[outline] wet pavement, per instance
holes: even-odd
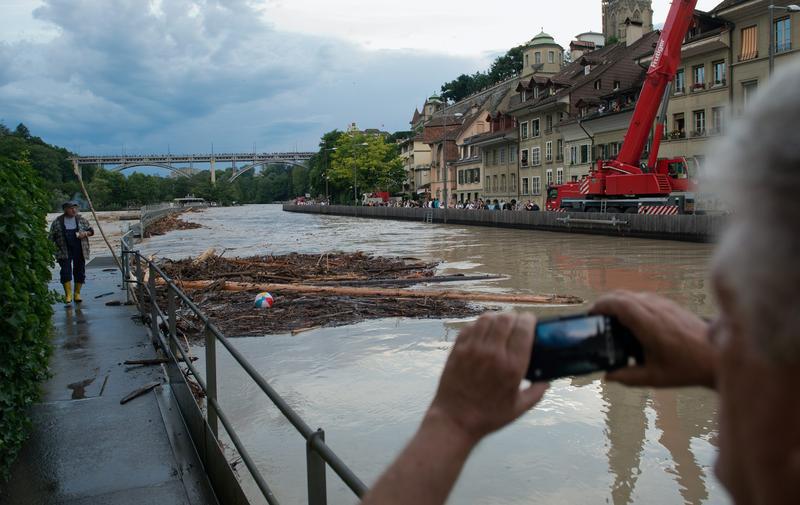
[[[217,503],[189,439],[161,366],[126,366],[124,360],[157,357],[145,328],[136,321],[137,311],[131,306],[105,306],[107,300],[124,300],[120,276],[108,258],[96,258],[87,266],[87,283],[83,291],[84,303],[67,307],[60,303],[54,307],[53,354],[50,365],[52,377],[44,384],[42,399],[32,409],[33,432],[25,444],[13,469],[11,477],[0,498],[1,505],[68,504],[213,504]],[[120,399],[151,381],[160,381],[163,385],[123,405]],[[55,281],[51,289],[61,288]]]

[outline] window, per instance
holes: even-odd
[[[552,169],[547,169],[546,172],[546,186],[549,187],[553,184],[553,173]]]
[[[746,105],[752,100],[757,89],[757,80],[745,82],[742,83],[743,100],[743,104]]]
[[[773,49],[774,53],[779,53],[787,51],[791,49],[791,21],[789,16],[776,20],[774,26],[774,42],[775,44]]]
[[[520,136],[523,140],[524,139],[528,138],[528,121],[520,123]]]
[[[531,120],[531,137],[538,137],[540,134],[540,122],[539,117],[535,119]]]
[[[505,163],[506,153],[506,148],[505,146],[500,148],[500,163],[503,164]]]
[[[588,163],[589,161],[589,146],[588,144],[584,144],[580,146],[580,163]]]
[[[724,119],[724,107],[713,107],[712,110],[712,134],[719,134],[723,133]]]
[[[486,191],[490,191],[491,189],[491,188],[490,184],[491,180],[490,176],[486,176],[485,179],[485,187]]]
[[[570,146],[570,164],[577,164],[578,157],[577,152],[577,146]]]
[[[539,195],[540,193],[540,176],[536,176],[531,178],[531,194],[534,195]]]
[[[545,147],[545,160],[548,161],[552,161],[552,141],[547,141]]]
[[[492,164],[495,165],[498,163],[498,153],[497,149],[493,149],[492,152]]]
[[[571,178],[571,182],[578,182],[578,176],[576,175],[572,175]]]
[[[683,113],[673,114],[673,130],[671,134],[671,138],[685,138],[685,119]]]
[[[613,80],[613,90],[619,90],[621,85],[620,81],[615,80],[614,82]]]
[[[516,161],[516,150],[513,146],[509,146],[508,150],[509,158],[509,163],[515,163]]]
[[[460,170],[458,172],[458,184],[464,184],[465,179],[464,178],[464,171]]]
[[[532,148],[531,149],[531,163],[534,167],[541,164],[540,155],[540,148],[538,147],[534,147]]]
[[[558,168],[556,174],[557,172],[556,180],[556,184],[559,185],[563,184],[563,168]]]
[[[693,89],[703,88],[705,84],[705,76],[704,69],[705,69],[704,65],[693,66]]]
[[[704,134],[705,130],[705,110],[698,110],[693,112],[694,128],[694,135],[699,136]]]
[[[599,79],[598,79],[594,81],[594,89],[597,90],[601,90],[602,86],[601,80]]]
[[[679,69],[676,73],[675,79],[674,81],[675,93],[685,93],[685,74],[684,69]]]
[[[758,56],[757,47],[757,25],[741,28],[741,46],[739,56],[739,61],[743,61],[753,59]]]
[[[517,188],[516,178],[516,174],[510,174],[510,191],[515,192],[516,192]]]
[[[548,133],[552,131],[553,125],[553,118],[552,114],[548,114],[546,117],[545,128],[546,133]]]
[[[528,149],[522,149],[520,155],[520,160],[521,166],[526,167],[528,166]]]
[[[539,89],[538,87],[534,87],[534,98],[538,98],[539,96]]]
[[[556,154],[556,160],[558,160],[559,161],[563,159],[563,139],[557,139]]]
[[[504,174],[503,173],[500,177],[500,191],[506,192],[506,175]]]
[[[523,177],[525,178],[522,178],[522,183],[521,192],[524,196],[529,194],[529,180],[527,177]]]
[[[547,57],[548,63],[554,63],[555,61],[555,55],[554,51],[550,50],[552,51],[548,51],[548,59]]]
[[[713,71],[714,85],[722,85],[726,84],[725,62],[724,61],[717,61],[712,63]]]
[[[535,64],[540,64],[541,62],[541,53],[538,51],[534,54]]]
[[[492,188],[494,192],[498,191],[498,179],[497,175],[494,175],[492,178],[492,183],[493,181]]]
[[[525,62],[525,66],[526,68],[530,66],[529,59],[529,54],[525,54],[524,56]]]

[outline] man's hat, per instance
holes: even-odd
[[[62,210],[66,210],[67,208],[74,207],[79,207],[79,206],[78,202],[74,201],[73,199],[62,204]]]

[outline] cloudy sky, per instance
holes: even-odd
[[[601,29],[600,0],[462,2],[455,0],[405,0],[401,2],[343,0],[0,0],[0,121],[13,128],[20,121],[48,141],[87,155],[126,152],[209,152],[212,142],[216,151],[308,150],[314,149],[322,133],[355,122],[361,127],[377,127],[392,131],[406,129],[414,108],[449,79],[486,68],[494,56],[531,38],[543,28],[565,47],[576,33]],[[666,0],[653,0],[655,24],[663,22],[670,3]],[[717,0],[699,0],[698,9],[711,9]]]

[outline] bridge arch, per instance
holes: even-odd
[[[267,160],[267,161],[246,165],[232,175],[228,182],[234,182],[238,177],[247,172],[253,170],[258,167],[264,167],[275,164],[298,166],[303,167],[308,167],[305,163],[292,160]]]
[[[171,165],[155,162],[135,162],[133,163],[128,163],[117,165],[110,169],[111,172],[120,172],[127,169],[137,167],[154,167],[163,168],[176,173],[180,176],[189,177],[189,174],[185,170],[186,167],[176,167]]]

